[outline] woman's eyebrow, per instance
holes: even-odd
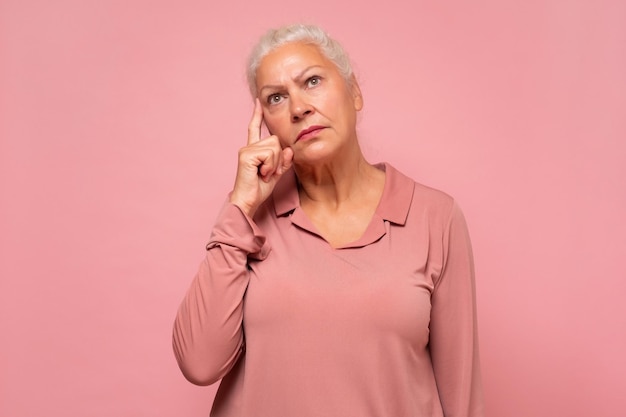
[[[313,65],[306,68],[302,71],[295,77],[292,79],[295,81],[300,81],[309,70],[316,68],[320,68],[323,66],[319,65]]]
[[[309,70],[316,68],[322,68],[322,66],[320,65],[312,65],[308,67],[307,67],[299,73],[294,77],[293,78],[294,81],[300,81]],[[259,90],[259,94],[261,94],[264,90],[268,89],[272,90],[279,89],[283,87],[282,85],[265,85]]]

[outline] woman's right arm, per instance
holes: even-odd
[[[196,385],[209,385],[221,379],[235,364],[244,347],[243,320],[243,298],[248,284],[249,274],[247,263],[248,256],[263,259],[268,252],[264,237],[252,220],[233,204],[227,202],[219,215],[207,247],[207,253],[179,309],[174,323],[173,336],[173,349],[180,368],[187,379]]]
[[[243,298],[249,281],[248,258],[264,259],[269,248],[265,243],[265,238],[252,220],[257,209],[269,196],[280,177],[291,167],[294,152],[289,148],[282,149],[277,137],[273,135],[261,140],[260,135],[263,116],[261,104],[257,98],[253,115],[248,128],[248,143],[239,152],[238,168],[234,187],[229,199],[220,213],[207,246],[207,253],[180,307],[174,323],[173,346],[178,363],[185,377],[194,384],[209,385],[221,379],[235,364],[244,347],[243,318]]]

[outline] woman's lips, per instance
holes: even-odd
[[[311,126],[307,128],[302,130],[298,135],[296,141],[305,140],[313,137],[316,136],[317,132],[325,128],[322,126]]]

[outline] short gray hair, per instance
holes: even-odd
[[[315,25],[293,24],[268,31],[261,37],[249,56],[247,68],[247,81],[252,97],[256,97],[257,93],[256,80],[256,73],[263,58],[270,53],[281,46],[290,43],[298,42],[315,45],[325,57],[335,64],[339,72],[343,77],[348,85],[352,84],[353,71],[351,65],[350,60],[348,55],[339,42],[330,37],[324,30]]]

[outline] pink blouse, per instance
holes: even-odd
[[[223,206],[207,246],[207,254],[181,305],[174,324],[173,341],[175,356],[187,380],[203,386],[222,380],[212,408],[212,417],[440,417],[483,417],[483,406],[478,353],[473,265],[470,242],[463,214],[450,196],[416,183],[387,164],[378,167],[387,173],[382,199],[363,237],[341,248],[333,248],[319,235],[300,207],[294,173],[286,173],[270,197],[251,220],[231,203]]]

